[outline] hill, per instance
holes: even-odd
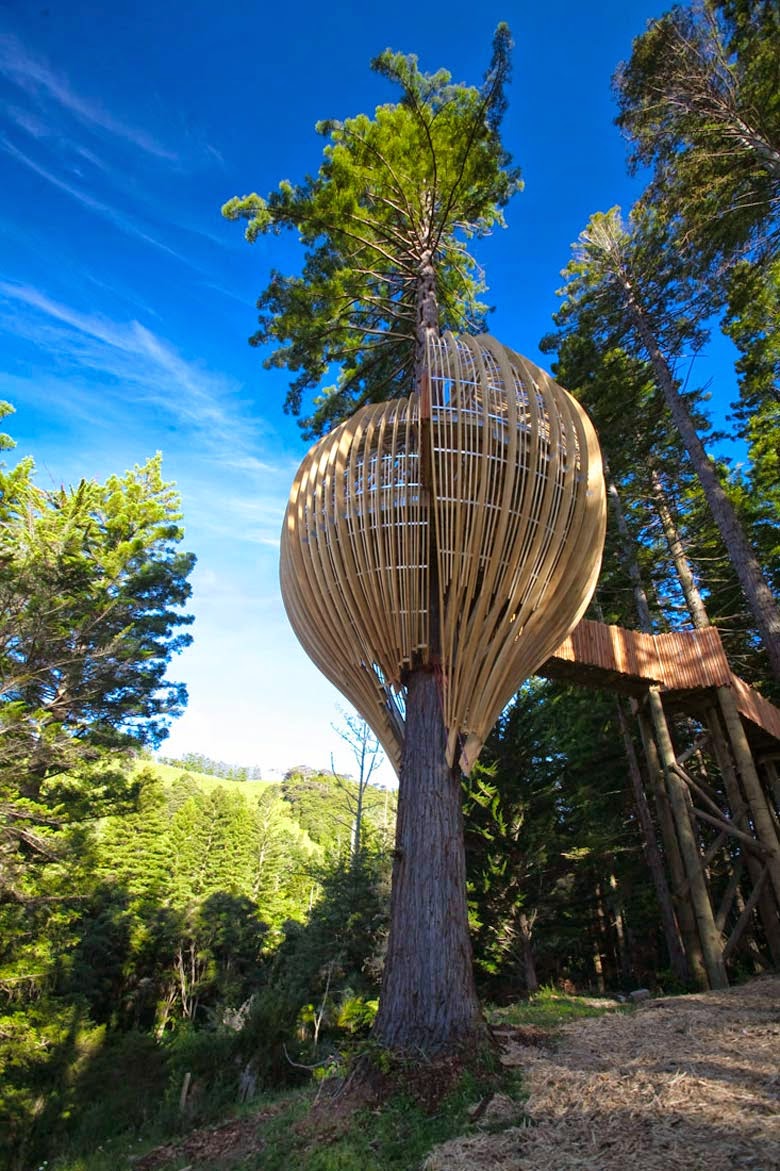
[[[165,784],[169,784],[184,774],[192,778],[202,790],[209,793],[218,787],[235,792],[239,792],[250,800],[257,796],[276,782],[261,780],[241,781],[228,779],[205,773],[198,772],[184,767],[166,764],[153,760],[147,763]]]

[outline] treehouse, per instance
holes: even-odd
[[[398,771],[404,738],[404,681],[410,670],[428,666],[439,679],[449,762],[470,771],[493,724],[522,681],[544,663],[582,616],[598,579],[605,526],[605,497],[597,435],[579,404],[543,371],[488,336],[458,338],[448,334],[428,342],[426,368],[418,391],[407,398],[366,406],[311,447],[295,477],[285,518],[281,546],[281,589],[290,622],[311,659],[369,722]]]

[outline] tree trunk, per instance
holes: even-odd
[[[476,993],[467,915],[465,854],[460,782],[455,770],[446,763],[446,738],[436,673],[422,668],[411,672],[408,683],[405,744],[400,777],[396,845],[393,867],[389,939],[378,1013],[373,1035],[388,1049],[415,1055],[475,1050],[489,1037]]]
[[[722,956],[723,941],[716,927],[699,851],[689,813],[689,796],[685,785],[672,768],[676,759],[658,688],[651,686],[648,690],[649,709],[661,760],[666,787],[674,815],[677,834],[688,883],[710,987],[716,989],[729,987]]]
[[[603,994],[606,990],[606,983],[604,973],[604,962],[603,958],[606,954],[608,943],[605,915],[600,882],[595,884],[595,919],[593,933],[593,961],[596,980],[596,989],[599,994]]]
[[[651,475],[654,501],[661,521],[665,537],[692,621],[697,630],[711,625],[702,596],[696,583],[691,564],[686,554],[680,534],[670,508],[665,489],[658,471],[653,468]]]
[[[465,850],[461,789],[457,766],[451,769],[446,760],[447,733],[444,724],[437,672],[439,660],[438,554],[435,531],[431,524],[428,567],[429,665],[414,667],[407,677],[405,739],[400,772],[388,942],[380,999],[373,1035],[387,1049],[412,1055],[474,1052],[490,1039],[476,992],[467,911]],[[416,289],[416,334],[414,385],[420,397],[420,449],[422,493],[432,493],[430,458],[430,394],[425,366],[427,337],[438,333],[438,310],[433,252],[429,242],[421,256]]]
[[[655,835],[655,831],[630,730],[620,700],[616,703],[619,722],[629,767],[635,806],[642,833],[645,855],[652,877],[659,905],[671,970],[679,981],[686,983],[690,977],[672,901]]]
[[[780,613],[771,590],[764,577],[758,560],[746,537],[732,504],[719,480],[715,466],[707,455],[685,401],[679,393],[667,361],[661,350],[642,306],[628,281],[624,279],[624,289],[630,314],[649,356],[656,383],[662,394],[702,487],[707,502],[737,575],[767,652],[771,669],[776,679],[780,680]]]
[[[613,513],[620,538],[619,555],[632,584],[632,590],[640,631],[653,634],[652,621],[648,600],[641,578],[639,567],[634,550],[635,545],[627,525],[619,492],[610,472],[608,462],[604,458],[604,467],[609,503]]]
[[[532,926],[525,912],[521,911],[518,918],[526,989],[529,995],[538,991],[539,986],[531,940]]]

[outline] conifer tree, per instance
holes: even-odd
[[[481,88],[453,84],[448,72],[421,73],[416,58],[387,50],[374,60],[373,69],[402,89],[400,102],[379,106],[374,115],[321,123],[319,129],[328,139],[319,173],[297,185],[285,181],[267,199],[254,195],[232,200],[222,209],[227,218],[248,220],[247,239],[288,228],[296,231],[307,252],[301,276],[274,274],[259,300],[260,328],[251,341],[275,346],[265,362],[296,372],[285,405],[296,414],[304,408],[304,394],[319,387],[331,365],[339,369],[336,383],[320,392],[303,424],[309,436],[320,434],[363,404],[408,394],[419,387],[428,336],[442,331],[475,332],[482,328],[481,273],[466,243],[503,223],[502,209],[520,184],[499,136],[509,72],[510,31],[502,23],[495,33],[492,59]],[[446,739],[436,681],[431,671],[413,669],[407,681],[405,746],[401,771],[390,934],[376,1034],[385,1045],[396,1050],[441,1052],[479,1044],[486,1036],[474,987],[465,895],[465,864],[459,777],[446,762]]]
[[[701,344],[704,335],[696,323],[698,313],[689,273],[681,266],[670,241],[666,221],[645,207],[636,207],[628,227],[622,222],[618,208],[594,215],[574,247],[574,257],[566,270],[565,300],[555,319],[564,333],[579,333],[597,340],[605,351],[620,345],[649,362],[658,396],[664,403],[702,487],[706,500],[738,577],[765,648],[774,677],[780,680],[780,612],[757,556],[746,535],[736,511],[703,444],[687,398],[682,393],[673,369],[687,346]]]

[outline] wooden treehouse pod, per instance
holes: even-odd
[[[404,737],[404,680],[409,670],[427,666],[439,675],[450,762],[470,770],[490,729],[520,684],[546,660],[582,616],[597,582],[605,528],[605,495],[597,436],[582,408],[543,371],[488,336],[456,338],[449,334],[430,341],[421,391],[406,398],[364,407],[310,448],[294,478],[281,541],[281,587],[289,620],[309,656],[373,727],[394,766],[399,770]]]

